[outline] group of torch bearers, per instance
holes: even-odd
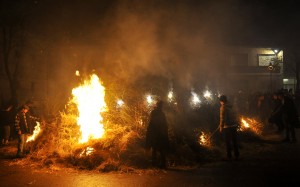
[[[201,145],[209,144],[211,138],[218,130],[224,137],[226,152],[226,156],[225,160],[232,160],[233,156],[235,160],[239,159],[240,155],[238,138],[237,137],[238,131],[244,131],[245,129],[249,129],[254,133],[258,135],[262,133],[264,122],[257,120],[254,118],[243,117],[238,114],[236,110],[234,110],[232,105],[228,100],[226,95],[218,96],[220,105],[219,116],[219,124],[217,129],[213,133],[208,135],[202,132],[199,138],[199,141]],[[158,101],[156,106],[152,111],[150,115],[150,121],[147,130],[147,135],[146,137],[147,145],[152,148],[152,165],[162,167],[160,168],[165,168],[166,152],[168,146],[166,118],[162,110],[163,101]],[[285,138],[281,141],[295,143],[296,141],[295,128],[299,128],[300,126],[297,107],[292,97],[281,89],[273,94],[274,98],[279,104],[273,110],[269,118],[268,123],[272,124],[281,123],[283,124],[285,132]],[[198,98],[195,93],[193,94],[194,102],[199,102]],[[160,160],[157,160],[157,152],[161,153]]]

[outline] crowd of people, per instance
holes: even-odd
[[[297,143],[295,128],[300,128],[299,117],[299,110],[296,103],[298,102],[297,98],[286,90],[282,89],[271,94],[258,94],[254,97],[250,97],[246,99],[244,95],[240,94],[232,97],[225,95],[218,96],[218,126],[220,134],[224,137],[224,142],[226,146],[226,155],[228,160],[232,160],[233,155],[235,160],[238,160],[240,155],[238,138],[238,130],[239,125],[238,115],[256,116],[262,123],[267,124],[275,125],[279,133],[284,133],[285,137],[282,142]],[[1,134],[1,145],[4,146],[14,139],[18,139],[18,150],[16,156],[21,158],[29,152],[26,149],[26,140],[28,135],[32,134],[35,125],[38,118],[34,117],[30,111],[30,105],[26,103],[16,110],[13,105],[8,105],[2,108],[0,115]],[[163,109],[164,102],[160,100],[157,102],[156,106],[151,112],[149,118],[149,123],[146,130],[146,141],[147,147],[152,149],[152,165],[162,168],[167,168],[166,156],[170,146],[168,134],[168,121]]]
[[[240,153],[239,149],[238,132],[237,130],[241,124],[239,124],[238,115],[245,115],[257,118],[264,124],[277,127],[277,133],[284,133],[284,138],[281,142],[295,143],[297,142],[295,128],[300,128],[299,115],[299,111],[297,103],[298,102],[297,98],[288,91],[284,89],[281,89],[273,93],[251,95],[251,97],[245,98],[244,95],[239,95],[231,97],[233,101],[229,101],[227,95],[222,95],[219,97],[218,110],[219,115],[218,124],[219,131],[223,138],[226,149],[226,160],[232,160],[233,155],[235,160],[239,160]],[[163,102],[159,101],[151,113],[146,135],[146,142],[148,147],[152,149],[152,164],[161,168],[166,168],[166,154],[169,148],[168,127],[167,121],[163,109]],[[160,153],[160,159],[157,161],[157,152]]]

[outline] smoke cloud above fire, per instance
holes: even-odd
[[[223,54],[225,49],[220,44],[224,41],[228,40],[233,31],[232,26],[235,25],[235,32],[244,27],[244,23],[235,20],[237,9],[235,1],[210,3],[203,1],[190,0],[186,1],[141,1],[135,0],[113,1],[84,1],[76,0],[71,2],[37,1],[39,16],[35,19],[39,24],[31,26],[37,29],[36,33],[43,37],[43,43],[52,47],[52,58],[48,59],[51,64],[53,77],[65,83],[69,82],[70,77],[77,69],[84,72],[95,70],[105,79],[110,80],[116,79],[131,84],[147,76],[155,76],[162,77],[170,81],[174,81],[182,87],[189,89],[198,85],[208,86],[212,84],[217,85],[221,75],[223,77],[226,66]]]

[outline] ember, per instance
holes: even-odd
[[[99,79],[97,75],[93,74],[89,81],[85,81],[84,84],[72,90],[73,97],[73,101],[77,106],[79,114],[79,117],[77,118],[77,122],[80,127],[81,133],[81,138],[78,143],[83,143],[88,142],[89,139],[97,139],[102,137],[104,133],[104,129],[102,123],[103,119],[100,113],[106,111],[106,104],[104,99],[105,95],[105,88],[101,84]]]

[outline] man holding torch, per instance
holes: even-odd
[[[16,114],[15,119],[15,129],[17,133],[18,137],[18,146],[17,157],[20,158],[24,156],[24,152],[26,148],[26,142],[28,134],[30,134],[30,130],[29,121],[30,119],[34,119],[37,120],[38,118],[31,116],[27,115],[29,108],[27,105],[23,105],[18,113]]]
[[[225,95],[221,95],[219,99],[220,103],[220,126],[219,124],[220,131],[224,136],[226,145],[227,157],[228,161],[232,159],[232,150],[233,150],[235,158],[235,160],[238,160],[239,156],[239,152],[237,136],[238,120],[236,114],[233,110],[232,105],[230,105]]]

